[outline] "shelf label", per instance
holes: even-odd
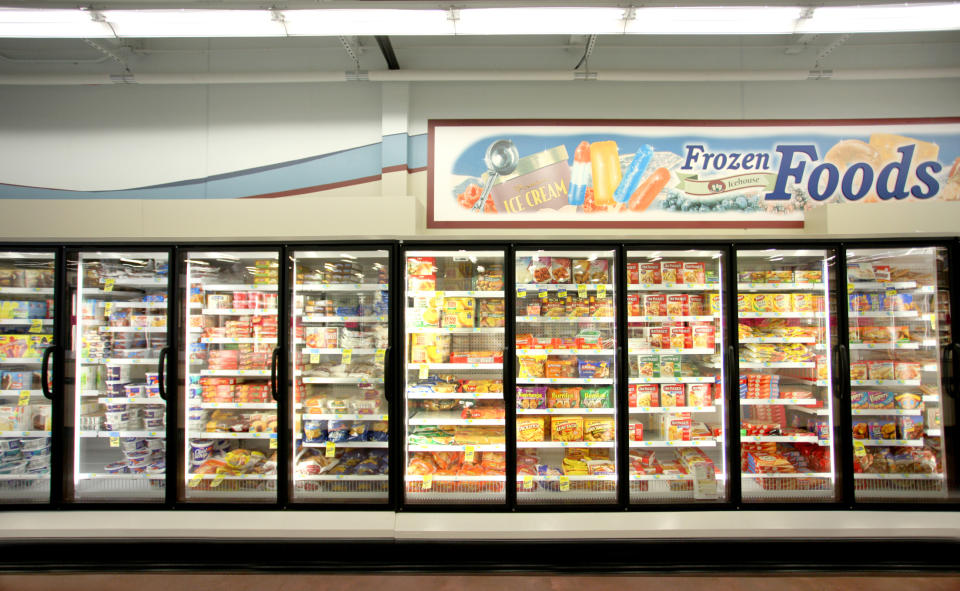
[[[107,278],[104,283],[104,286],[103,291],[106,292],[112,292],[116,280],[113,278]]]
[[[375,355],[375,363],[383,365],[385,358],[385,349],[377,349]]]
[[[886,290],[886,297],[892,298],[896,298],[897,294],[896,290],[891,288]]]
[[[538,297],[542,300],[546,300],[548,297],[548,291],[545,289],[540,289],[538,293]]]
[[[523,288],[518,287],[516,291],[516,294],[518,298],[522,298],[526,296],[526,290]]]
[[[570,481],[568,476],[564,475],[559,477],[559,488],[561,492],[565,492],[570,490]]]
[[[227,474],[225,471],[221,471],[216,474],[210,485],[212,489],[220,486],[224,480]]]
[[[104,306],[104,313],[105,317],[109,318],[111,316],[114,305],[113,302],[106,302]]]
[[[867,454],[865,446],[863,442],[858,440],[854,440],[853,445],[854,443],[854,453],[855,457],[865,457]]]
[[[587,296],[587,289],[588,289],[586,284],[578,284],[577,287],[578,297],[584,300]]]
[[[110,442],[109,440],[110,447],[119,447],[120,445],[119,437],[110,437]]]
[[[848,282],[847,287],[848,292],[853,292],[855,288],[853,283],[849,283]]]
[[[342,356],[341,363],[345,365],[351,364],[352,360],[352,349],[342,349]]]
[[[269,449],[277,449],[278,447],[278,441],[276,438],[272,438],[270,439],[269,440]]]
[[[42,320],[38,319],[33,319],[27,332],[34,333],[39,333],[43,331],[42,324]]]
[[[195,474],[188,483],[188,487],[192,488],[196,488],[200,484],[203,479],[203,474]]]
[[[558,290],[557,295],[558,299],[566,300],[565,299],[567,298],[567,293],[565,289],[560,289],[562,290]]]
[[[424,474],[422,482],[422,490],[430,490],[432,487],[433,474]]]
[[[335,453],[336,447],[334,442],[328,441],[325,445],[325,457],[330,458],[335,457]]]
[[[419,379],[427,379],[429,376],[429,368],[427,364],[421,364],[419,370]]]
[[[18,401],[18,406],[27,406],[29,402],[31,395],[29,390],[25,390],[20,393]]]
[[[469,463],[473,463],[475,456],[475,446],[471,445],[466,445],[464,453],[464,462]]]
[[[315,353],[311,353],[309,356],[309,362],[311,365],[315,365],[320,363],[320,355]]]
[[[597,299],[604,299],[606,296],[606,285],[604,284],[598,284],[597,287]]]
[[[523,480],[523,488],[526,490],[532,490],[534,486],[534,479],[532,475],[524,475]]]

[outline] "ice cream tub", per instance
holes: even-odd
[[[34,450],[49,447],[50,443],[50,438],[42,437],[37,438],[29,438],[19,439],[20,447],[24,450]]]
[[[543,209],[559,209],[568,205],[568,198],[571,176],[571,169],[568,161],[569,157],[565,146],[561,145],[550,149],[523,157],[516,161],[516,168],[509,174],[499,176],[492,188],[489,195],[498,213],[513,213],[533,211]],[[487,172],[481,180],[485,183],[491,172]]]
[[[126,452],[133,452],[138,450],[147,449],[147,443],[145,439],[142,438],[126,437],[121,440],[122,449]]]
[[[0,474],[20,474],[25,473],[28,463],[29,462],[21,460],[7,463],[0,464]]]
[[[0,455],[0,461],[4,462],[8,462],[21,460],[23,456],[20,449],[18,448],[16,449],[9,449],[3,450],[2,455]]]
[[[114,381],[120,381],[129,382],[130,376],[130,367],[125,365],[111,365],[107,364],[104,369],[105,371],[104,375],[107,382]]]
[[[110,423],[127,422],[131,420],[131,413],[128,411],[124,411],[122,412],[109,412],[105,413],[106,422]]]
[[[106,412],[111,413],[124,412],[128,410],[128,405],[124,404],[106,404]]]
[[[159,451],[162,452],[164,448],[164,440],[161,438],[151,438],[147,440],[147,449],[155,452]]]
[[[146,385],[158,385],[159,381],[158,380],[158,373],[147,372],[145,375]]]
[[[154,419],[144,419],[143,423],[145,429],[158,429],[163,428],[165,422],[163,418],[158,418]]]
[[[142,418],[147,419],[151,419],[164,418],[165,414],[165,407],[147,407],[141,410],[141,414]]]
[[[214,442],[211,440],[193,440],[190,445],[191,451],[191,463],[195,465],[201,464],[211,457],[214,449]]]
[[[142,474],[146,473],[146,465],[132,465],[128,467],[130,472],[136,474]]]
[[[124,386],[125,396],[133,398],[143,397],[145,394],[145,386],[138,384],[128,384]]]
[[[160,389],[159,385],[155,384],[147,384],[144,388],[144,393],[146,397],[160,398]]]
[[[105,381],[105,387],[106,393],[108,397],[122,397],[126,396],[124,387],[128,384],[128,381],[114,380],[116,381]]]
[[[165,461],[156,461],[146,466],[146,472],[149,474],[161,475],[165,474]]]
[[[23,458],[28,459],[45,456],[49,457],[51,448],[48,446],[43,448],[28,450],[21,450]]]
[[[0,451],[15,450],[21,450],[21,440],[17,439],[0,439]]]
[[[127,459],[128,466],[145,466],[152,462],[152,453],[148,450],[143,449],[130,452],[125,452]]]

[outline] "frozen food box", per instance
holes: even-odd
[[[583,441],[583,418],[572,416],[551,416],[551,441],[566,442]]]
[[[517,417],[517,440],[521,442],[535,442],[544,441],[545,433],[545,422],[543,417]]]
[[[661,377],[681,377],[681,355],[662,355],[660,359],[660,369]]]
[[[705,264],[702,262],[684,262],[682,269],[682,283],[689,284],[703,284],[706,282],[705,269]]]
[[[598,442],[603,442],[614,441],[614,419],[611,417],[585,417],[583,420],[583,435],[585,441]]]
[[[711,349],[715,348],[715,327],[710,324],[705,324],[701,325],[696,325],[692,327],[692,348],[704,348]]]
[[[567,258],[555,257],[551,259],[551,279],[552,283],[564,284],[572,282],[571,260]]]
[[[665,294],[646,294],[643,299],[644,310],[644,314],[648,316],[663,316],[667,315],[666,298]]]
[[[855,361],[850,364],[851,380],[865,380],[870,379],[868,376],[868,363],[865,361]]]
[[[690,294],[687,296],[688,312],[689,315],[698,316],[706,315],[707,306],[706,302],[706,298],[704,294]]]
[[[660,377],[660,357],[656,355],[642,355],[638,357],[638,373],[639,377],[658,378]]]
[[[655,327],[649,329],[649,339],[651,348],[655,349],[670,348],[670,327]]]
[[[864,409],[868,408],[868,391],[851,391],[851,408],[856,409]]]
[[[708,384],[686,384],[686,391],[687,404],[690,406],[703,407],[707,407],[713,405],[712,394],[712,385]]]
[[[635,262],[627,262],[627,280],[628,284],[636,284],[640,283],[639,263]]]
[[[674,326],[670,328],[670,349],[684,349],[692,347],[692,330],[690,326]]]
[[[688,296],[685,294],[671,294],[666,296],[666,309],[667,315],[676,316],[684,316],[689,315],[689,307]]]
[[[682,384],[662,384],[660,390],[660,402],[662,407],[670,407],[685,406],[685,386]]]
[[[639,263],[639,283],[644,284],[662,284],[661,263],[657,262]]]
[[[794,271],[790,270],[768,270],[765,274],[765,279],[766,283],[794,283],[794,277],[795,279]]]
[[[660,407],[659,385],[655,384],[636,384],[635,395],[636,397],[631,406],[636,407]]]
[[[870,380],[894,380],[894,361],[888,361],[878,360],[876,361],[869,361],[867,362],[868,375]]]
[[[681,283],[683,279],[683,263],[679,261],[663,261],[661,267],[661,276],[663,284],[669,285]]]
[[[547,386],[517,386],[517,408],[522,409],[543,409],[547,408],[546,401]]]
[[[867,408],[876,409],[894,409],[895,405],[894,393],[887,391],[869,391],[867,394],[868,399],[867,404]]]

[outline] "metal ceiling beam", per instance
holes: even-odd
[[[389,70],[399,70],[400,68],[398,61],[391,42],[389,36],[375,36],[376,41],[384,58]]]

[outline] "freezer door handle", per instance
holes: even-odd
[[[167,402],[166,381],[166,363],[170,350],[170,346],[161,349],[158,364],[158,383],[160,398]]]
[[[273,349],[271,364],[270,377],[270,382],[271,394],[275,402],[279,402],[279,397],[277,385],[277,377],[280,352],[280,347]]]
[[[960,346],[956,343],[951,343],[943,347],[941,357],[942,371],[945,393],[952,398],[955,397],[954,378],[954,374],[952,365],[954,356],[956,355],[956,349]]]
[[[53,395],[49,380],[49,367],[50,359],[54,353],[55,346],[51,345],[44,350],[41,367],[41,375],[40,379],[42,392],[46,398],[52,401],[53,399]]]
[[[849,373],[850,364],[849,353],[846,346],[842,344],[837,347],[838,356],[835,368],[838,378],[839,388],[839,392],[842,400],[848,400],[850,388]]]
[[[390,403],[392,398],[390,390],[391,384],[389,383],[391,374],[392,364],[390,355],[391,351],[391,347],[388,346],[384,351],[383,377],[384,379],[384,396],[388,404]]]

